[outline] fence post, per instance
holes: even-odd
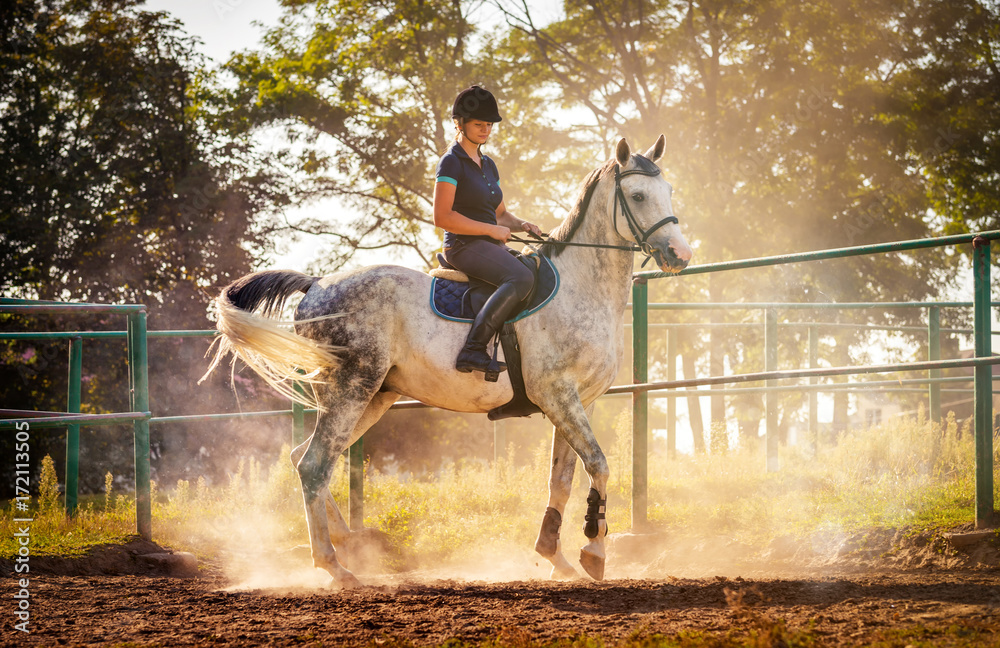
[[[667,399],[666,422],[668,453],[668,457],[672,460],[676,459],[677,454],[676,445],[676,412],[677,400],[674,396]],[[675,328],[667,328],[667,380],[672,381],[676,380],[677,332]]]
[[[931,306],[928,310],[928,361],[940,360],[940,306]],[[941,377],[941,369],[930,369],[927,374],[930,380],[928,392],[929,404],[929,415],[931,423],[941,423],[941,388],[940,383],[934,382]]]
[[[138,312],[129,314],[127,330],[130,386],[130,409],[134,412],[149,412],[147,337],[147,313],[142,310]],[[139,536],[147,540],[152,540],[151,525],[150,445],[149,436],[149,419],[145,418],[134,422],[134,440],[136,503],[136,529]]]
[[[357,440],[349,449],[349,495],[348,499],[349,517],[349,526],[352,531],[357,531],[363,529],[364,513],[364,460],[363,437]]]
[[[775,472],[779,469],[778,458],[777,403],[778,398],[776,392],[766,391],[764,396],[765,410],[765,438],[766,472]],[[777,344],[777,316],[775,308],[766,308],[765,313],[765,371],[776,371],[778,363]],[[776,385],[774,380],[766,380],[764,386],[769,387]]]
[[[818,400],[818,391],[814,390],[810,390],[808,400],[808,433],[814,445],[814,457],[818,456],[819,452]],[[810,324],[808,331],[808,354],[809,368],[818,368],[818,328],[816,324]],[[809,380],[809,385],[814,385],[818,383],[818,379],[812,376]]]
[[[632,532],[638,532],[644,529],[647,523],[647,468],[648,392],[633,392],[632,453]],[[648,286],[645,279],[636,279],[633,283],[632,293],[633,371],[633,384],[648,383],[647,347],[648,319]]]
[[[974,368],[974,413],[976,472],[976,528],[986,528],[992,524],[994,512],[993,490],[992,405],[992,365],[981,365]],[[991,357],[990,266],[990,241],[977,236],[973,241],[974,307],[975,348],[977,358]]]
[[[66,449],[65,498],[65,512],[68,517],[74,516],[78,503],[79,443],[80,424],[69,424],[67,428]],[[70,340],[69,355],[67,413],[79,413],[81,409],[82,373],[82,337],[75,337]]]

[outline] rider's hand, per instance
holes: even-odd
[[[506,243],[510,240],[511,232],[509,228],[501,225],[496,225],[490,233],[490,237],[503,243]]]
[[[541,229],[536,225],[525,220],[522,224],[522,229],[526,232],[533,234],[541,239],[542,234]]]

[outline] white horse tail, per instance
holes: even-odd
[[[292,327],[293,322],[283,322],[274,318],[282,309],[287,298],[296,292],[306,293],[317,279],[295,271],[270,270],[250,274],[225,287],[216,299],[218,336],[212,346],[218,345],[209,368],[199,382],[204,381],[228,354],[233,353],[233,371],[237,357],[259,374],[267,383],[284,396],[309,407],[319,407],[311,388],[301,393],[293,388],[296,382],[310,385],[322,381],[319,376],[325,369],[336,369],[339,363],[338,354],[342,347],[310,339],[295,332]],[[335,314],[315,319],[324,319],[341,315]]]

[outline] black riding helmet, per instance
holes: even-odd
[[[476,84],[459,93],[455,101],[452,112],[452,118],[476,119],[492,123],[503,121],[498,109],[498,104],[492,93]]]

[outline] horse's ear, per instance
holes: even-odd
[[[663,134],[661,134],[654,144],[643,156],[647,158],[655,163],[662,157],[665,151],[665,138]]]
[[[619,165],[624,168],[630,159],[631,155],[630,148],[625,139],[626,138],[621,138],[616,147],[616,159]]]

